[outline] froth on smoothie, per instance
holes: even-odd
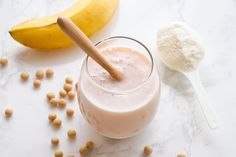
[[[110,61],[111,65],[112,64],[116,67],[123,73],[124,77],[125,78],[121,81],[117,81],[112,78],[108,72],[104,70],[101,66],[96,63],[93,59],[89,58],[87,63],[88,71],[89,74],[94,81],[102,87],[112,91],[119,92],[129,91],[136,88],[144,83],[148,78],[151,72],[152,68],[152,64],[150,59],[149,59],[143,54],[135,50],[130,48],[118,47],[114,47],[112,48],[107,48],[101,51],[101,54]]]

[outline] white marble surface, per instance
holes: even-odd
[[[81,116],[76,101],[70,103],[76,110],[75,118],[71,120],[66,120],[64,111],[55,110],[63,120],[63,126],[59,131],[53,130],[48,123],[47,116],[51,112],[44,95],[49,91],[57,92],[61,87],[65,76],[71,75],[76,81],[79,75],[81,63],[84,56],[80,50],[75,47],[59,51],[67,51],[65,55],[39,56],[32,50],[22,46],[11,39],[8,33],[9,28],[23,20],[47,15],[66,8],[77,0],[0,0],[0,56],[7,56],[10,64],[5,68],[0,68],[0,157],[23,157],[27,156],[36,157],[47,157],[52,156],[55,149],[50,146],[50,137],[55,135],[61,137],[61,143],[59,147],[65,154],[72,153],[79,157],[78,149],[87,139],[95,140],[96,148],[88,157],[135,157],[142,156],[143,145],[151,144],[154,148],[153,157],[175,157],[178,152],[183,151],[190,157],[236,157],[236,107],[235,103],[236,83],[236,4],[236,0],[121,0],[118,11],[110,23],[100,32],[91,39],[95,42],[112,35],[123,35],[132,37],[144,42],[157,57],[157,64],[159,68],[162,80],[162,93],[159,111],[152,123],[140,134],[132,138],[121,140],[113,140],[102,137],[92,130]],[[201,36],[206,50],[206,55],[201,65],[200,72],[203,83],[218,113],[220,128],[213,131],[209,130],[198,107],[198,102],[189,81],[182,75],[166,68],[159,61],[155,44],[155,34],[161,26],[172,20],[181,20],[186,22],[194,28]],[[55,77],[51,80],[43,80],[41,90],[33,90],[32,85],[33,78],[23,85],[19,80],[19,73],[24,70],[32,74],[38,69],[46,69],[49,67],[55,70]],[[77,141],[67,141],[66,132],[67,128],[75,128],[79,131]],[[7,121],[1,113],[5,107],[12,107],[15,115]]]

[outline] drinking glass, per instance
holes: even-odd
[[[91,59],[88,55],[83,63],[79,80],[79,87],[77,90],[79,106],[81,112],[83,116],[87,121],[90,124],[101,134],[107,137],[118,139],[125,138],[135,135],[139,132],[152,120],[155,115],[157,111],[158,106],[160,97],[160,82],[158,72],[154,63],[153,58],[150,52],[145,45],[138,41],[134,39],[128,37],[120,36],[116,36],[105,39],[97,43],[96,46],[99,50],[116,47],[120,47],[131,48],[135,52],[143,54],[151,63],[151,67],[149,75],[143,83],[132,89],[125,91],[116,91],[103,87],[94,81],[91,76],[88,69],[88,60]],[[126,109],[119,110],[119,109],[104,107],[109,105],[102,105],[105,104],[115,104],[117,106],[122,103],[122,105],[133,106]]]

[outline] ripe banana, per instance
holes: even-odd
[[[63,12],[50,16],[44,18],[36,19],[24,22],[19,24],[12,28],[9,32],[12,37],[17,41],[24,45],[32,48],[41,49],[50,49],[68,47],[74,43],[62,32],[57,24],[57,17],[61,15],[67,17],[71,20],[88,36],[92,35],[98,31],[110,20],[114,13],[118,5],[118,0],[80,0],[69,8]]]

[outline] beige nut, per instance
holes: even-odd
[[[20,77],[22,81],[27,81],[29,78],[29,74],[26,72],[22,72],[20,75]]]
[[[8,58],[7,57],[4,57],[0,58],[0,63],[2,66],[6,66],[8,63]]]
[[[179,157],[185,157],[187,156],[183,153],[180,153],[176,156]]]
[[[57,98],[53,98],[49,101],[52,107],[57,107],[59,100]]]
[[[53,126],[56,128],[60,128],[62,124],[62,121],[60,119],[56,118],[53,122]]]
[[[64,89],[59,92],[60,97],[64,98],[65,96],[66,98],[67,93]]]
[[[94,148],[94,142],[92,141],[87,141],[86,143],[86,147],[90,150]]]
[[[48,78],[52,78],[54,74],[53,70],[51,69],[47,69],[46,72],[46,77]]]
[[[41,85],[41,81],[37,79],[33,82],[34,89],[35,88],[39,88]]]
[[[72,90],[72,85],[67,83],[64,85],[64,89],[67,93],[68,92]]]
[[[66,77],[65,82],[69,84],[72,84],[73,82],[73,78],[71,77]]]
[[[63,152],[59,150],[57,150],[56,152],[55,150],[54,156],[57,157],[63,157]]]
[[[7,118],[11,117],[13,113],[13,109],[9,108],[6,108],[4,111],[6,117],[9,117]]]
[[[73,139],[75,139],[76,135],[77,134],[75,129],[69,129],[67,133],[68,138]]]
[[[40,80],[44,78],[44,72],[41,70],[37,70],[35,74],[36,78]]]
[[[88,152],[89,151],[87,147],[86,146],[82,146],[81,148],[80,146],[79,152],[81,156],[85,156]]]
[[[59,99],[58,104],[59,107],[61,108],[65,108],[67,104],[66,100],[64,98],[60,98],[62,99]]]
[[[145,146],[144,149],[144,153],[145,155],[149,155],[153,152],[153,148],[150,146]]]
[[[57,146],[58,145],[60,141],[58,137],[52,137],[51,140],[51,144],[55,146]]]
[[[57,117],[57,115],[53,113],[49,114],[48,117],[49,121],[53,122]]]
[[[75,92],[71,91],[69,91],[68,93],[68,97],[71,101],[72,100],[74,99],[76,95]]]
[[[67,108],[66,111],[66,113],[68,117],[72,117],[74,113],[74,110],[71,108]]]
[[[47,93],[47,98],[49,101],[53,98],[55,98],[55,94],[51,92]]]

